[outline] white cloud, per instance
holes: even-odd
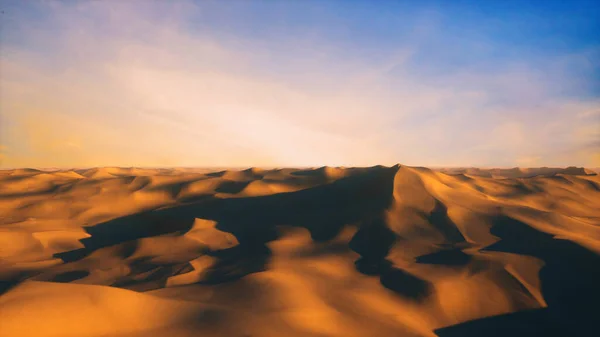
[[[536,68],[530,69],[526,63],[505,65],[485,72],[465,69],[447,74],[422,76],[409,67],[419,51],[418,38],[439,33],[435,20],[425,20],[415,28],[412,38],[400,43],[394,52],[371,60],[353,55],[346,49],[308,40],[276,41],[263,45],[237,38],[222,39],[188,28],[189,18],[203,11],[191,3],[178,1],[174,4],[156,2],[144,7],[132,2],[85,2],[72,6],[50,1],[48,22],[38,24],[53,26],[55,30],[43,30],[33,27],[28,32],[29,42],[44,41],[54,48],[41,55],[21,47],[10,45],[0,59],[3,72],[0,114],[11,120],[35,119],[41,126],[51,124],[54,129],[47,133],[11,132],[7,140],[10,144],[21,143],[21,163],[8,154],[3,165],[55,166],[76,164],[76,159],[98,165],[153,166],[165,161],[183,166],[304,165],[366,165],[404,163],[419,165],[514,165],[526,158],[551,158],[555,142],[561,140],[565,148],[582,146],[596,135],[585,131],[600,104],[553,95],[560,83],[548,81],[553,75]],[[65,139],[64,146],[82,150],[78,157],[38,156],[48,148],[27,147],[21,138],[26,134],[39,143],[51,138]],[[584,162],[578,157],[561,157],[561,163],[578,165]]]

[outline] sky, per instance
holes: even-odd
[[[180,0],[30,1],[2,0],[0,8],[0,168],[121,166],[156,167],[209,167],[362,166],[383,165],[511,167],[568,166],[600,167],[600,1],[354,1],[312,0],[298,1],[192,1]]]

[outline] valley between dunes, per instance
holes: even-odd
[[[234,170],[103,168],[62,171],[20,169],[0,171],[0,336],[80,337],[85,336],[258,336],[590,336],[600,332],[600,175],[585,169],[431,169],[398,165],[392,167]]]

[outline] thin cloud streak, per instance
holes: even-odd
[[[0,116],[15,127],[2,127],[1,144],[5,145],[3,167],[38,166],[163,166],[309,166],[332,165],[355,166],[400,163],[429,166],[513,166],[529,163],[540,165],[597,165],[597,149],[590,145],[598,135],[590,131],[600,124],[598,99],[560,95],[570,84],[587,85],[573,69],[573,62],[582,58],[581,54],[549,56],[544,63],[526,59],[500,63],[496,66],[460,67],[438,74],[426,70],[433,64],[417,62],[423,51],[423,40],[439,40],[443,32],[438,16],[423,16],[407,37],[396,42],[388,51],[368,58],[341,42],[301,35],[281,36],[261,44],[240,36],[218,37],[209,30],[199,31],[187,25],[203,12],[203,6],[181,1],[172,6],[157,2],[145,7],[111,2],[83,2],[73,6],[48,1],[46,19],[32,28],[18,27],[32,44],[43,40],[53,48],[43,53],[28,46],[4,44],[0,60],[2,70]]]

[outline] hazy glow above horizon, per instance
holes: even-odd
[[[433,1],[406,2],[334,1],[129,1],[3,1],[0,35],[0,167],[165,166],[355,166],[403,164],[429,166],[600,166],[600,9],[595,1],[540,1],[537,5],[508,1],[497,4]]]

